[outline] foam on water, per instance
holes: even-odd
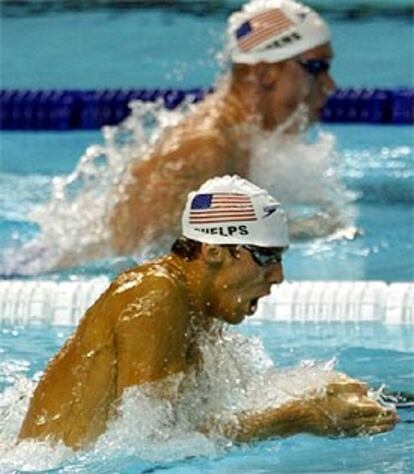
[[[111,257],[112,253],[109,244],[108,220],[111,209],[122,198],[125,185],[128,183],[129,165],[148,153],[162,131],[177,123],[183,112],[189,108],[190,104],[184,104],[177,112],[166,112],[161,102],[154,104],[131,103],[131,116],[116,127],[103,127],[102,132],[104,141],[104,145],[90,145],[82,156],[73,172],[67,176],[58,176],[53,179],[50,199],[32,211],[27,217],[39,226],[40,230],[39,234],[16,253],[16,249],[12,249],[3,257],[2,274],[34,274],[52,269],[61,259],[71,255],[91,253],[92,259],[95,254],[100,258]]]
[[[207,336],[202,336],[201,345],[203,364],[200,372],[172,377],[164,382],[175,394],[170,401],[156,397],[160,384],[148,384],[138,387],[131,387],[125,391],[118,412],[118,417],[109,422],[107,431],[89,449],[75,453],[61,443],[53,445],[44,441],[26,441],[16,444],[16,438],[36,382],[12,371],[7,372],[14,375],[10,385],[0,394],[0,468],[7,472],[14,470],[45,470],[63,466],[74,469],[97,463],[104,467],[105,463],[130,457],[139,462],[165,462],[178,461],[193,456],[218,456],[233,445],[218,432],[207,437],[196,429],[213,420],[222,422],[234,418],[235,414],[243,410],[259,411],[271,406],[276,407],[292,399],[305,397],[311,392],[323,391],[325,385],[335,378],[332,361],[318,364],[310,362],[289,370],[278,370],[263,348],[261,341],[256,338],[249,338],[230,331],[213,341]],[[3,366],[1,370],[3,376],[7,368]]]
[[[298,206],[307,206],[315,212],[329,206],[335,206],[340,210],[345,210],[346,206],[354,197],[340,182],[337,172],[339,157],[335,149],[335,139],[332,134],[325,132],[320,132],[314,142],[310,141],[305,135],[283,135],[274,133],[256,138],[253,148],[254,152],[251,169],[251,178],[267,188],[271,194],[275,194],[282,203],[291,208],[292,215],[300,214],[300,209],[294,209]]]

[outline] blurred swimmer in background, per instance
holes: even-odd
[[[11,273],[21,271],[29,273],[72,266],[107,257],[124,256],[142,256],[147,249],[154,255],[166,251],[179,233],[178,222],[188,192],[210,178],[231,173],[245,177],[273,192],[288,210],[289,234],[292,239],[333,236],[353,239],[357,234],[348,211],[348,193],[339,180],[331,163],[333,142],[327,135],[316,144],[308,144],[302,135],[310,125],[318,120],[322,109],[335,84],[330,74],[330,67],[334,56],[327,24],[313,9],[292,0],[252,0],[230,16],[228,23],[228,51],[231,62],[230,72],[203,102],[192,107],[173,124],[156,131],[150,143],[142,143],[142,133],[135,128],[131,133],[136,141],[121,149],[111,142],[103,151],[104,161],[109,163],[102,178],[99,174],[101,154],[87,151],[80,161],[77,170],[63,182],[56,178],[54,196],[50,202],[31,215],[41,228],[40,236],[20,252],[19,263],[14,255]],[[87,186],[76,200],[68,197],[78,181]],[[290,210],[290,205],[307,209],[297,215]],[[118,131],[122,141],[124,131],[120,126]]]
[[[174,413],[162,425],[184,423],[185,429],[211,436],[221,436],[241,442],[306,432],[325,436],[375,434],[392,429],[397,420],[395,410],[384,407],[368,396],[366,384],[333,371],[319,375],[320,383],[306,388],[305,377],[301,381],[302,394],[283,393],[273,364],[263,364],[266,355],[250,351],[247,337],[239,347],[225,335],[225,324],[236,325],[255,313],[259,299],[269,294],[272,286],[283,281],[282,256],[289,244],[286,216],[279,203],[265,191],[238,176],[225,176],[209,180],[196,191],[189,194],[182,217],[181,236],[174,242],[171,253],[122,273],[87,311],[75,332],[48,365],[34,393],[20,432],[20,439],[37,439],[55,442],[62,441],[68,446],[76,449],[90,446],[122,412],[123,397],[131,396],[138,404],[143,395],[151,399],[167,401]],[[212,351],[217,362],[215,369],[210,366]],[[229,393],[216,392],[217,387],[228,387]],[[144,392],[131,392],[133,387]]]
[[[228,30],[230,55],[232,63],[229,78],[209,97],[175,127],[167,131],[152,148],[149,155],[132,164],[130,170],[132,178],[125,187],[122,197],[114,208],[110,218],[111,247],[118,254],[132,254],[143,241],[161,240],[165,235],[177,235],[177,223],[188,191],[209,178],[229,173],[252,178],[252,163],[257,136],[278,129],[285,135],[295,135],[320,118],[320,114],[329,94],[334,90],[335,84],[329,71],[333,57],[329,28],[316,12],[292,0],[252,0],[240,11],[230,16]],[[333,209],[329,209],[330,203],[326,203],[323,212],[311,220],[290,223],[290,237],[324,235],[334,232],[345,225]],[[267,158],[272,161],[270,149]]]

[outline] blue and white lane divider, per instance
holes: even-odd
[[[261,300],[256,315],[248,321],[261,320],[299,322],[377,322],[385,324],[397,324],[414,325],[414,283],[397,283],[387,284],[381,281],[352,281],[348,282],[328,281],[304,281],[302,282],[286,282],[281,285],[274,287],[271,295]],[[29,324],[36,323],[67,326],[74,326],[87,309],[109,285],[109,280],[105,278],[83,281],[72,281],[6,280],[0,281],[0,323],[13,324]]]
[[[212,89],[174,89],[163,90],[154,88],[150,89],[126,90],[122,89],[112,90],[0,90],[0,130],[80,130],[97,129],[105,125],[116,125],[130,113],[128,105],[133,101],[150,102],[161,101],[166,109],[174,109],[185,101],[194,102],[202,100]],[[350,89],[337,89],[330,97],[322,113],[322,121],[334,123],[361,123],[401,125],[414,123],[414,88],[386,89]]]

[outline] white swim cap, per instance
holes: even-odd
[[[310,8],[293,0],[252,0],[243,6],[242,10],[231,15],[228,22],[229,48],[232,61],[236,63],[254,64],[260,62],[274,63],[291,58],[303,52],[324,44],[330,42],[330,33],[329,28],[320,15]]]
[[[247,244],[264,247],[288,247],[288,236],[287,219],[285,213],[278,202],[264,190],[237,176],[225,176],[208,180],[197,191],[189,193],[182,217],[182,234],[186,237],[194,240],[211,244]]]

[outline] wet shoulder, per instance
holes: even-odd
[[[179,280],[162,261],[155,261],[134,268],[118,276],[98,299],[87,311],[81,321],[77,330],[78,338],[88,338],[104,340],[111,340],[114,326],[126,315],[133,314],[137,316],[145,314],[150,316],[159,312],[160,308],[177,308],[178,313],[185,316],[186,302],[185,295]]]
[[[113,284],[107,306],[110,310],[115,325],[124,324],[132,325],[140,330],[145,326],[151,327],[161,325],[164,329],[174,320],[176,325],[185,324],[188,316],[188,304],[183,284],[180,279],[164,260],[160,262],[156,261],[136,268],[118,277]],[[158,330],[153,328],[150,332]]]
[[[114,281],[109,289],[111,299],[119,300],[120,303],[151,296],[154,299],[169,297],[170,298],[179,298],[183,297],[183,285],[179,278],[169,268],[164,259],[160,259],[134,268],[118,276]]]

